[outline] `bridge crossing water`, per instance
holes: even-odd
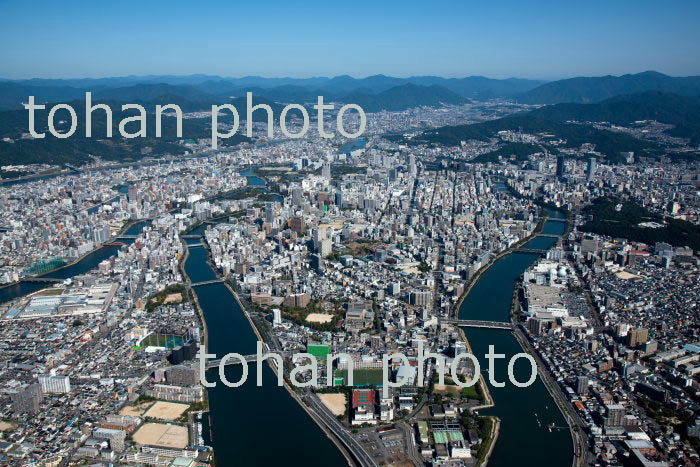
[[[240,358],[227,358],[225,362],[224,361],[224,366],[229,366],[242,365],[243,363]],[[206,365],[206,369],[210,369],[219,367],[223,359],[216,359],[214,360],[207,361]],[[256,361],[257,356],[255,353],[250,355],[246,355],[242,356],[245,362],[252,362]]]
[[[204,281],[193,283],[191,283],[187,284],[191,287],[195,287],[200,286],[217,283],[221,283],[224,282],[224,279],[214,279],[212,280]]]
[[[514,326],[509,322],[490,321],[480,320],[452,319],[444,319],[440,321],[442,322],[452,324],[462,327],[482,328],[497,329],[503,329],[512,330]]]
[[[64,279],[51,278],[47,277],[28,277],[20,279],[23,282],[46,283],[59,283],[64,281]]]
[[[515,253],[532,253],[544,255],[546,254],[548,250],[543,249],[529,248],[524,247],[522,248],[518,248],[512,251]]]

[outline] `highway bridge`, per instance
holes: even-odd
[[[555,238],[560,238],[561,236],[562,235],[540,233],[535,235],[538,237]]]
[[[518,253],[532,253],[545,255],[546,254],[548,250],[531,248],[521,247],[523,248],[518,248],[514,250],[513,251],[513,252]]]
[[[191,287],[195,287],[200,286],[217,283],[221,283],[224,282],[224,279],[214,279],[216,280],[202,281],[203,282],[189,283],[190,288]]]
[[[59,283],[64,281],[65,279],[52,278],[46,277],[28,277],[20,279],[23,282],[48,283]]]
[[[488,321],[480,320],[471,320],[449,319],[443,319],[442,322],[452,324],[463,327],[481,328],[498,329],[505,329],[512,330],[514,326],[509,322]]]
[[[118,234],[117,239],[136,239],[140,236],[136,235],[119,235]]]
[[[242,365],[241,359],[237,358],[228,358],[225,363],[225,366],[235,366]],[[206,365],[206,369],[210,369],[219,367],[222,359],[211,360],[207,361]],[[252,353],[251,355],[247,355],[243,356],[246,362],[252,362],[256,361],[257,355]]]
[[[202,244],[201,242],[199,243],[193,243],[189,244],[188,242],[187,246],[188,248],[197,247],[203,247],[205,246],[203,242]]]
[[[181,235],[181,238],[186,239],[200,239],[204,237],[201,235],[192,234],[190,235]]]

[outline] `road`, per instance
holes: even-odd
[[[309,408],[339,440],[343,443],[356,459],[362,467],[366,467],[378,466],[373,459],[365,450],[362,446],[352,435],[347,428],[343,426],[321,401],[315,393],[309,391],[303,398]]]

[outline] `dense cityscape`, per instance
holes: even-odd
[[[487,138],[467,138],[455,145],[421,140],[434,127],[485,124],[534,107],[496,98],[456,105],[368,113],[368,134],[357,140],[310,138],[296,140],[267,138],[264,123],[256,122],[255,140],[208,153],[208,139],[181,141],[186,153],[123,164],[97,158],[82,167],[22,164],[4,165],[2,171],[22,173],[0,186],[0,306],[2,333],[0,456],[6,465],[232,465],[256,436],[230,434],[239,423],[293,446],[309,437],[336,459],[323,464],[468,466],[505,464],[521,458],[507,449],[527,438],[531,463],[554,459],[554,465],[697,466],[700,446],[700,369],[698,228],[700,165],[689,158],[652,157],[620,144],[615,161],[592,140],[571,147],[562,135],[505,126]],[[234,421],[225,399],[257,389],[251,381],[241,388],[225,388],[220,381],[240,378],[240,365],[208,364],[206,376],[217,388],[203,387],[198,353],[250,355],[248,373],[255,374],[255,341],[285,358],[266,366],[265,385],[276,387],[270,368],[284,383],[272,397],[296,418],[282,423],[272,406]],[[527,391],[538,402],[526,416],[504,408],[523,404],[518,388],[501,389],[493,382],[507,380],[505,366],[487,366],[484,343],[503,350],[529,353],[537,363],[538,383]],[[650,121],[614,126],[602,121],[594,124],[605,131],[652,140],[671,154],[698,150],[690,140],[668,136]],[[384,358],[398,354],[388,365],[391,387],[381,387]],[[311,465],[314,453],[289,453],[301,465]],[[516,380],[527,380],[526,361],[515,363]],[[480,372],[464,354],[473,352],[480,362]],[[435,354],[419,363],[419,348]],[[308,423],[297,434],[294,423]]]

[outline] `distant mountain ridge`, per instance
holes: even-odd
[[[36,79],[13,81],[0,81],[0,109],[21,108],[20,104],[26,100],[28,95],[35,95],[40,102],[62,102],[78,98],[90,90],[98,98],[125,100],[150,100],[161,95],[177,95],[186,100],[194,102],[208,102],[215,98],[241,96],[250,91],[274,101],[301,103],[315,102],[319,95],[324,96],[326,101],[351,102],[349,95],[374,95],[407,85],[417,86],[395,90],[393,94],[402,95],[406,102],[413,100],[426,103],[421,105],[438,105],[425,100],[425,96],[432,93],[443,97],[446,101],[457,102],[456,97],[434,86],[441,87],[463,98],[512,97],[541,85],[542,81],[510,78],[503,80],[475,76],[462,78],[444,78],[433,76],[423,76],[404,78],[376,75],[358,79],[345,75],[328,78],[267,78],[259,77],[227,78],[205,75],[194,75],[189,77],[161,76],[58,80]],[[417,94],[407,99],[407,94]]]
[[[515,98],[518,102],[529,104],[586,103],[595,103],[619,95],[639,93],[649,91],[656,91],[687,96],[700,96],[700,76],[674,77],[651,71],[641,73],[618,76],[588,77],[580,77],[549,82],[523,93]]]
[[[423,86],[412,84],[403,84],[375,94],[371,94],[364,92],[357,92],[348,94],[345,98],[346,101],[354,103],[361,106],[367,112],[374,112],[382,110],[394,111],[398,111],[421,106],[433,106],[441,104],[462,104],[468,101],[468,99],[442,86],[437,85]]]

